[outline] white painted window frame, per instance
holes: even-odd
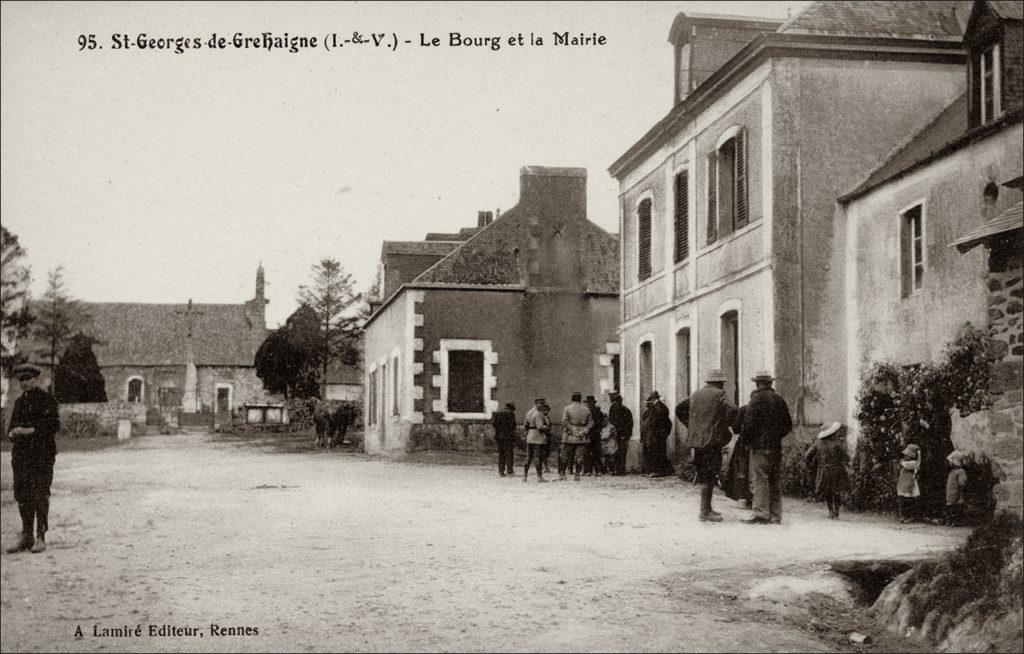
[[[440,374],[433,377],[433,386],[439,390],[437,398],[433,400],[433,410],[442,414],[442,419],[446,421],[465,419],[489,419],[498,409],[498,401],[491,398],[493,389],[497,388],[497,379],[493,369],[498,362],[498,354],[493,349],[492,341],[479,339],[440,339],[439,348],[433,352],[433,362],[440,364]],[[453,412],[448,410],[449,390],[448,382],[449,370],[449,362],[448,351],[469,350],[482,352],[484,369],[482,392],[484,403],[484,412]]]
[[[898,212],[897,231],[897,239],[899,254],[897,258],[898,264],[897,278],[900,285],[900,296],[905,299],[920,293],[923,289],[928,268],[927,239],[927,198],[922,197],[905,206]],[[922,277],[921,289],[916,287],[914,281],[914,269],[917,262],[914,259],[913,234],[910,235],[910,251],[907,263],[910,268],[909,272],[910,278],[910,292],[903,296],[902,285],[904,261],[902,247],[902,233],[907,219],[906,214],[917,206],[921,206],[921,233],[922,251],[921,255]]]

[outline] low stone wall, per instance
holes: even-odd
[[[1000,466],[1007,478],[994,487],[994,494],[1000,508],[1013,511],[1024,516],[1024,404],[1005,393],[991,409],[980,411],[963,418],[954,412],[951,438],[958,449],[985,453]]]
[[[132,424],[132,430],[135,435],[145,433],[146,425],[146,406],[141,403],[131,403],[118,401],[103,403],[85,403],[63,404],[59,407],[60,415],[62,422],[74,415],[94,416],[97,420],[101,434],[116,434],[119,419],[129,419]]]

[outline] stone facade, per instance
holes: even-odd
[[[1024,356],[1024,343],[1021,338],[1024,315],[1024,255],[1021,251],[1020,245],[1007,238],[1001,240],[992,247],[987,281],[989,330],[992,338],[1006,344],[1005,357],[1008,361],[1012,357],[1016,358],[1019,367],[1020,357]],[[1019,239],[1019,231],[1012,235]]]
[[[73,415],[92,416],[97,419],[100,433],[106,435],[117,434],[119,420],[126,419],[131,422],[133,435],[140,435],[146,432],[146,407],[138,403],[131,403],[119,401],[109,401],[105,403],[80,403],[60,405],[59,410],[62,423],[66,422]]]

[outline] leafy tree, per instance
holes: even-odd
[[[64,269],[62,265],[49,272],[47,288],[42,301],[35,306],[35,320],[33,326],[33,335],[40,344],[39,354],[48,358],[51,371],[56,369],[59,354],[67,347],[71,335],[80,330],[89,322],[90,317],[80,302],[74,299],[68,294],[64,281]]]
[[[105,383],[96,357],[92,350],[92,345],[96,343],[95,339],[78,332],[70,340],[55,370],[54,377],[54,395],[59,403],[99,402],[106,402]]]
[[[283,394],[286,398],[305,398],[319,395],[319,373],[316,353],[319,331],[319,322],[316,314],[308,305],[302,305],[288,318],[283,326],[270,333],[257,352],[255,360],[256,372],[268,392]]]
[[[6,227],[0,226],[0,366],[10,375],[15,366],[25,361],[27,357],[18,349],[18,341],[28,336],[33,318],[29,308],[29,291],[30,273],[29,268],[21,263],[26,254],[16,235],[10,232]]]
[[[328,367],[336,360],[353,366],[358,360],[357,342],[364,321],[358,309],[362,297],[353,290],[353,280],[336,259],[325,258],[312,267],[312,285],[299,288],[299,303],[306,305],[314,312],[317,318],[318,329],[315,351],[315,359],[320,372],[320,398],[325,398]]]

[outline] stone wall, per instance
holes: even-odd
[[[115,401],[104,403],[77,403],[60,405],[59,410],[62,422],[66,421],[73,415],[95,416],[98,421],[100,432],[108,435],[117,433],[117,427],[119,419],[127,419],[131,421],[133,434],[144,434],[146,427],[146,405],[142,403],[132,403]]]
[[[1019,249],[1020,232],[1013,232],[1013,239],[1005,239],[993,245],[989,259],[988,294],[990,334],[994,339],[1006,343],[1003,361],[1008,361],[1012,358],[1016,359],[1019,371],[1020,357],[1024,355],[1024,343],[1021,338],[1022,330],[1022,309],[1024,309],[1024,266],[1022,266],[1022,254]]]

